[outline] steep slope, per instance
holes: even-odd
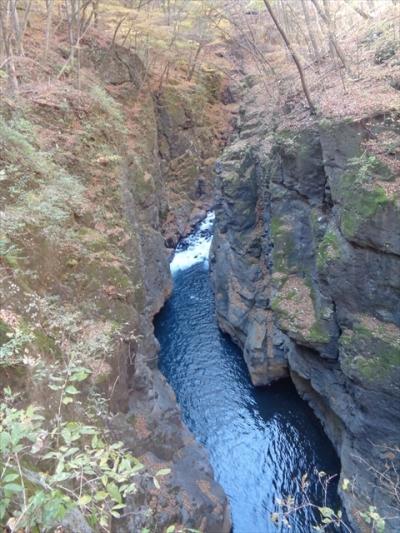
[[[218,97],[221,80],[210,72],[194,87],[166,86],[155,98],[143,85],[143,67],[136,55],[116,45],[110,50],[92,42],[81,51],[83,88],[79,91],[63,81],[33,87],[20,95],[17,101],[5,98],[1,104],[0,120],[1,166],[0,301],[1,388],[11,387],[16,408],[30,403],[43,407],[52,428],[60,418],[97,425],[112,442],[119,438],[147,468],[136,479],[138,491],[129,500],[125,518],[113,521],[112,529],[118,531],[138,531],[147,526],[158,532],[173,524],[229,532],[230,524],[226,498],[214,480],[207,456],[183,425],[172,391],[157,368],[157,346],[151,321],[172,289],[164,232],[171,246],[205,210],[211,198],[207,172],[218,149],[219,116],[223,113]],[[86,368],[90,378],[73,385],[74,401],[66,403],[51,383],[80,364]],[[81,513],[63,524],[71,531],[91,531],[86,516]],[[156,471],[166,467],[172,471],[156,484],[151,480]],[[42,469],[40,459],[35,465],[27,460],[26,469]],[[216,118],[210,122],[206,113]]]
[[[359,119],[331,118],[280,128],[263,115],[253,89],[242,109],[236,139],[225,151],[220,161],[218,183],[219,195],[211,260],[220,326],[242,346],[253,382],[262,385],[290,374],[300,394],[307,399],[321,420],[340,456],[343,501],[357,530],[366,527],[360,514],[373,504],[387,520],[387,532],[399,529],[397,488],[400,389],[400,214],[398,169],[400,136],[397,113],[389,109],[384,113]]]

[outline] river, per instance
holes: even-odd
[[[175,391],[184,421],[199,441],[207,448],[216,477],[230,500],[234,533],[269,533],[290,530],[283,524],[276,526],[271,519],[271,513],[283,510],[276,500],[292,495],[300,505],[305,500],[300,488],[302,476],[307,473],[308,495],[311,501],[319,505],[325,505],[323,490],[317,479],[323,479],[316,473],[322,471],[329,475],[338,474],[340,467],[335,451],[311,409],[298,395],[290,380],[284,380],[268,387],[257,388],[252,385],[241,351],[228,337],[219,330],[215,314],[214,299],[208,269],[208,254],[212,236],[213,215],[209,214],[191,235],[179,244],[171,266],[174,282],[173,294],[155,320],[156,335],[161,345],[159,367]],[[313,509],[307,507],[289,516],[291,531],[298,533],[310,533],[316,517]],[[328,493],[328,505],[338,505],[334,480]]]

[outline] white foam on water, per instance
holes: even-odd
[[[214,222],[215,216],[215,212],[210,212],[194,232],[179,243],[176,250],[172,261],[170,265],[171,273],[174,274],[180,270],[185,270],[198,263],[204,262],[206,267],[208,264],[208,259],[212,238],[212,234],[211,230]]]

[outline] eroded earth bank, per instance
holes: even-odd
[[[145,526],[160,532],[173,525],[229,533],[230,519],[225,495],[213,478],[207,455],[182,423],[174,394],[157,367],[157,350],[152,321],[172,289],[169,261],[173,245],[204,215],[212,202],[211,169],[228,132],[232,99],[221,76],[212,69],[203,69],[195,84],[167,84],[154,90],[146,84],[144,66],[135,54],[120,46],[103,45],[94,40],[81,47],[82,86],[80,92],[66,82],[46,83],[20,95],[17,102],[4,97],[0,104],[1,181],[0,344],[5,355],[12,349],[13,359],[1,367],[0,388],[10,387],[15,395],[15,405],[44,405],[50,429],[55,426],[61,405],[58,391],[48,387],[71,370],[71,362],[90,371],[90,378],[73,384],[74,400],[61,408],[63,419],[94,425],[107,433],[112,442],[120,439],[146,468],[136,475],[137,493],[129,498],[124,518],[112,522],[113,531],[141,531]],[[84,514],[77,509],[62,520],[67,531],[80,532],[93,530]],[[172,471],[154,484],[152,477],[158,470]],[[26,461],[27,473],[38,469],[38,463]],[[60,61],[61,48],[54,52],[54,61]]]

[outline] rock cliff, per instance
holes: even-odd
[[[53,420],[60,400],[47,384],[72,360],[92,370],[90,380],[80,383],[73,404],[62,408],[66,419],[99,425],[112,438],[122,440],[147,468],[138,478],[138,490],[128,505],[126,518],[113,521],[114,531],[141,531],[145,526],[159,532],[174,524],[211,531],[229,532],[230,522],[226,498],[213,476],[207,455],[182,424],[173,392],[157,368],[157,344],[151,322],[172,289],[165,238],[170,246],[196,222],[210,200],[208,168],[219,144],[220,124],[206,115],[222,116],[218,94],[221,81],[210,72],[195,87],[165,86],[156,95],[143,88],[143,68],[137,56],[119,46],[104,48],[91,41],[82,51],[82,89],[78,91],[65,82],[37,88],[33,96],[21,96],[17,107],[5,98],[0,105],[0,178],[2,183],[0,249],[0,348],[15,345],[11,359],[1,361],[0,387],[10,386],[21,404],[33,403],[45,407],[48,420]],[[77,521],[64,523],[67,530],[91,531],[82,515]],[[172,471],[155,486],[151,476],[165,466]],[[175,189],[177,183],[172,174],[179,176],[179,196]]]
[[[216,223],[210,261],[220,325],[241,346],[254,385],[265,385],[290,374],[299,392],[312,406],[336,448],[341,461],[341,482],[343,502],[356,529],[362,531],[364,527],[360,513],[373,504],[387,520],[387,531],[399,531],[398,500],[395,494],[399,464],[398,446],[400,435],[400,204],[398,167],[400,139],[397,113],[391,112],[358,120],[324,119],[309,122],[303,127],[280,127],[265,118],[251,95],[241,111],[236,138],[225,151],[218,165]]]

